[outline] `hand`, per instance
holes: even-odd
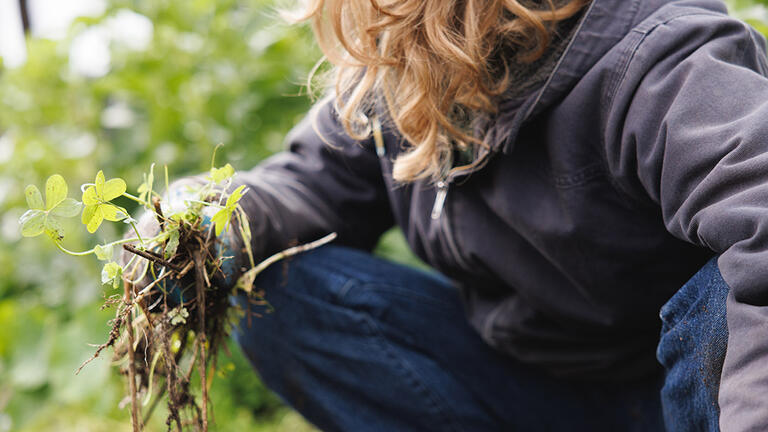
[[[152,290],[148,297],[150,309],[157,306],[165,293],[166,303],[172,307],[185,303],[194,296],[194,268],[183,268],[189,261],[180,257],[182,250],[170,257],[165,257],[163,248],[167,248],[170,242],[166,241],[162,244],[146,250],[136,243],[132,244],[134,253],[124,249],[120,256],[121,264],[125,266],[125,276],[132,281],[136,293],[140,293],[148,287]],[[192,222],[208,238],[212,238],[211,256],[221,257],[219,269],[209,276],[217,283],[226,287],[233,287],[243,271],[243,267],[247,265],[248,259],[245,253],[243,241],[232,224],[216,239],[211,219],[218,209],[215,205],[202,208],[202,218]],[[162,202],[162,209],[159,213],[164,215],[179,214],[184,212],[196,197],[190,190],[190,186],[195,187],[199,185],[194,178],[173,183]],[[167,221],[156,213],[147,211],[138,221],[137,228],[142,238],[151,238],[160,233],[161,225]],[[136,252],[152,259],[152,263],[146,258],[135,256]],[[163,279],[153,285],[157,278]],[[132,260],[131,266],[126,265]]]

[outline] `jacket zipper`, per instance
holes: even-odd
[[[433,206],[431,214],[431,219],[435,220],[439,219],[442,213],[445,201],[448,191],[448,183],[445,181],[440,181],[436,184],[437,190],[436,197]]]
[[[442,233],[454,261],[461,266],[466,266],[459,252],[448,225],[447,215],[443,217],[445,203],[451,182],[459,175],[481,169],[487,162],[492,152],[490,150],[486,150],[480,154],[477,160],[470,164],[450,169],[443,179],[436,184],[437,190],[431,213],[431,219],[438,221],[438,231]],[[374,116],[372,123],[372,130],[376,152],[378,157],[383,157],[386,153],[384,142],[381,130],[381,124],[378,118]]]
[[[456,177],[466,172],[470,172],[482,168],[490,157],[491,152],[486,150],[477,160],[471,164],[451,169],[443,180],[436,182],[437,191],[431,214],[431,219],[438,221],[438,231],[442,234],[447,245],[451,256],[454,262],[465,268],[467,267],[459,252],[458,247],[452,235],[449,225],[448,216],[444,210],[447,197],[450,185]]]
[[[444,178],[436,183],[437,191],[431,214],[431,219],[436,220],[441,217],[447,196],[450,185],[455,178],[465,173],[473,172],[482,168],[486,163],[491,153],[490,151],[484,151],[476,161],[470,164],[454,168],[448,171]]]

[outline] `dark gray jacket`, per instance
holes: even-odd
[[[506,98],[483,134],[488,147],[471,168],[454,170],[437,186],[424,182],[403,186],[392,182],[392,159],[403,149],[400,137],[385,130],[383,155],[377,155],[373,140],[357,143],[346,136],[328,102],[317,105],[317,131],[307,119],[288,136],[289,148],[240,177],[253,191],[243,199],[252,219],[255,251],[263,256],[286,246],[290,241],[310,241],[335,230],[344,244],[370,249],[384,230],[399,224],[416,254],[464,287],[470,320],[487,342],[520,361],[533,364],[556,375],[578,379],[639,379],[659,372],[654,354],[659,335],[659,308],[713,253],[720,253],[719,267],[731,290],[727,306],[730,335],[719,399],[724,430],[768,430],[768,283],[768,66],[763,38],[743,23],[727,16],[723,3],[716,0],[594,0],[578,25],[575,34],[543,85],[522,97]]]

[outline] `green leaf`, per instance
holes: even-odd
[[[77,216],[81,208],[81,204],[72,198],[67,198],[68,188],[64,179],[61,175],[56,174],[49,177],[46,182],[45,193],[45,207],[43,207],[43,198],[38,188],[32,184],[25,188],[25,195],[28,205],[32,208],[19,219],[22,226],[22,236],[33,237],[45,232],[54,240],[61,240],[65,234],[60,218]]]
[[[35,210],[44,210],[44,205],[43,201],[42,196],[38,188],[34,185],[28,185],[25,189],[25,195],[27,203],[29,208]]]
[[[87,206],[83,212],[82,218],[82,222],[87,225],[87,229],[89,233],[94,233],[98,228],[101,224],[104,218],[100,205],[95,205],[93,206]]]
[[[104,219],[116,222],[121,220],[125,218],[124,213],[115,206],[110,204],[99,204],[99,209]]]
[[[239,221],[241,233],[244,243],[249,245],[251,244],[252,236],[249,223],[247,217],[241,207],[238,213]]]
[[[103,171],[99,170],[97,174],[95,180],[95,185],[94,183],[96,193],[99,198],[103,197],[104,193],[105,175],[104,177]]]
[[[115,262],[109,262],[104,265],[101,274],[102,285],[103,284],[111,283],[115,289],[119,288],[121,280],[121,276],[123,272],[123,268]]]
[[[180,235],[178,230],[174,230],[169,232],[169,238],[165,250],[165,259],[169,259],[174,256],[177,250],[179,245]]]
[[[227,200],[226,205],[215,214],[210,220],[215,224],[215,232],[217,237],[221,235],[225,230],[236,208],[238,202],[243,196],[246,185],[242,185],[231,193]]]
[[[233,167],[228,163],[224,167],[220,168],[211,168],[211,178],[215,183],[219,183],[225,180],[230,178],[234,175],[235,171]]]
[[[103,201],[110,201],[120,196],[126,192],[127,188],[126,183],[123,179],[119,178],[111,179],[104,184],[103,195],[102,194]]]
[[[49,177],[46,183],[46,210],[50,210],[54,208],[66,198],[68,192],[68,188],[65,181],[61,175],[56,174]]]
[[[22,226],[22,236],[27,237],[34,237],[43,233],[45,224],[46,215],[44,211],[35,209],[31,209],[24,213],[20,218],[19,222]]]
[[[98,207],[98,205],[86,205],[82,213],[81,217],[81,221],[82,223],[87,225],[94,216],[96,211]]]
[[[109,203],[109,201],[123,194],[126,190],[126,186],[125,181],[119,178],[111,179],[105,182],[104,173],[100,170],[97,174],[94,185],[87,187],[83,194],[83,202],[86,206],[83,212],[81,222],[87,225],[87,230],[91,233],[95,232],[104,220],[115,221],[120,221],[130,216],[121,209],[114,205]]]
[[[96,187],[93,185],[87,187],[83,193],[82,197],[82,201],[86,206],[95,205],[99,204],[99,197],[96,191]]]
[[[54,240],[61,240],[64,236],[64,232],[63,227],[59,218],[50,215],[46,215],[44,223],[45,233]]]
[[[72,198],[66,198],[52,209],[50,211],[50,215],[58,217],[73,217],[77,215],[80,211],[82,207],[81,203]]]
[[[225,207],[217,212],[212,218],[211,220],[215,225],[215,233],[217,237],[221,235],[228,223],[231,215],[231,212]]]
[[[112,244],[107,244],[103,245],[96,245],[94,248],[94,252],[98,259],[103,261],[107,261],[111,259],[113,255],[113,250],[114,248]]]
[[[180,324],[185,324],[186,320],[189,316],[188,310],[184,307],[178,307],[171,310],[168,314],[170,320],[170,324],[174,326]]]
[[[226,207],[234,208],[234,207],[239,201],[243,197],[244,193],[245,185],[242,185],[236,189],[232,192],[228,198],[226,203]]]

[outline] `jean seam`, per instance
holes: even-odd
[[[355,273],[346,271],[342,268],[326,268],[325,270],[330,274],[335,275],[347,280],[338,291],[330,291],[338,304],[347,305],[346,301],[348,294],[358,288],[376,288],[380,287],[384,289],[376,291],[385,291],[401,298],[408,298],[426,302],[434,306],[444,310],[453,308],[452,303],[433,296],[424,294],[416,289],[410,291],[413,295],[397,292],[404,291],[402,285],[378,281],[359,279]],[[453,292],[446,290],[446,296],[456,294],[458,300],[458,292]]]
[[[461,431],[462,430],[458,423],[449,413],[449,411],[441,408],[441,397],[432,392],[426,384],[420,379],[419,375],[409,363],[407,360],[396,354],[383,334],[372,318],[368,313],[356,311],[363,316],[364,321],[368,326],[372,336],[378,341],[381,349],[396,366],[405,373],[407,383],[416,394],[424,397],[426,405],[430,405],[434,417],[444,423],[447,428],[443,430]]]
[[[450,415],[449,411],[441,408],[441,397],[432,392],[419,376],[419,375],[405,359],[395,353],[381,330],[376,324],[373,318],[369,313],[344,304],[337,304],[312,296],[303,296],[287,290],[281,293],[302,302],[325,302],[345,309],[360,315],[367,328],[367,332],[370,338],[378,344],[382,352],[392,361],[394,366],[405,375],[407,387],[411,388],[416,394],[423,397],[427,406],[431,409],[433,416],[436,420],[444,423],[447,428],[442,430],[460,431],[462,430],[457,421]]]
[[[356,281],[357,288],[362,289],[366,289],[370,292],[386,293],[404,299],[423,302],[441,310],[449,310],[452,308],[452,304],[448,302],[442,301],[431,296],[421,294],[417,291],[413,291],[413,295],[398,292],[403,288],[397,285],[375,282],[364,282]],[[351,290],[347,289],[344,299],[346,299],[346,294]]]
[[[361,284],[374,283],[379,283],[378,281],[364,278],[360,278],[360,274],[349,270],[346,266],[341,265],[337,260],[329,259],[321,254],[315,254],[310,259],[321,261],[324,265],[323,267],[325,271],[350,279],[357,279]],[[382,262],[384,265],[393,266],[400,270],[417,273],[419,277],[430,278],[435,278],[436,275],[432,272],[414,268],[378,257],[372,255],[365,258],[373,259]],[[350,252],[357,254],[362,252],[356,249],[352,249]],[[330,246],[328,247],[343,248],[343,246]]]

